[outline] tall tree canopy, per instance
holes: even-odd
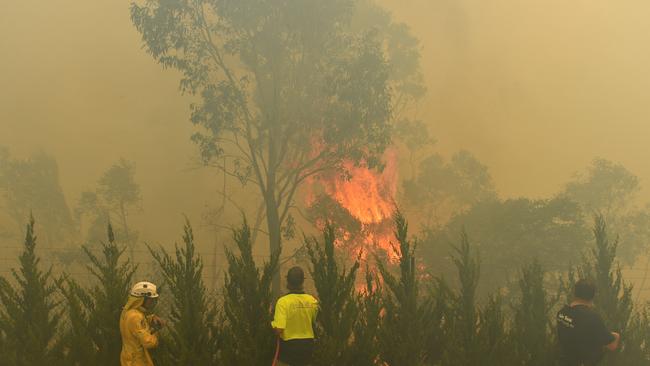
[[[135,209],[139,208],[142,198],[139,184],[135,181],[135,164],[125,159],[121,158],[104,172],[98,181],[97,188],[93,191],[87,191],[82,193],[75,212],[79,220],[86,217],[90,220],[86,238],[87,244],[92,245],[100,241],[105,230],[103,230],[109,220],[118,223],[116,232],[118,240],[128,246],[131,251],[131,258],[133,258],[133,251],[138,235],[137,231],[129,227],[128,220],[129,214]]]
[[[74,226],[71,214],[59,181],[59,169],[55,158],[43,152],[37,153],[25,159],[11,157],[7,149],[0,149],[0,209],[12,218],[17,228],[33,213],[41,222],[47,245],[57,245],[66,240],[70,240],[74,232]]]
[[[447,255],[451,244],[463,229],[476,244],[483,262],[482,290],[492,290],[494,286],[504,285],[513,272],[536,258],[549,270],[560,271],[568,268],[570,264],[578,262],[589,240],[589,233],[584,216],[578,205],[568,199],[532,200],[520,197],[520,199],[483,201],[473,206],[467,211],[452,218],[443,229],[426,231],[423,242],[420,248],[424,259],[432,269],[444,273],[451,273],[453,266]]]
[[[199,146],[204,162],[240,180],[242,184],[255,184],[263,198],[271,251],[280,251],[282,224],[287,218],[298,187],[308,178],[329,169],[343,170],[342,163],[346,158],[358,164],[377,165],[381,153],[390,142],[391,97],[388,62],[381,33],[373,30],[353,30],[350,26],[356,3],[352,0],[307,0],[273,1],[251,0],[142,0],[132,4],[131,15],[148,51],[161,65],[179,70],[183,75],[180,84],[181,90],[198,98],[191,108],[191,121],[200,128],[192,138]],[[274,291],[279,291],[279,276],[274,283]]]
[[[619,255],[623,261],[630,262],[635,261],[637,253],[647,247],[650,242],[650,205],[642,206],[638,205],[641,186],[638,177],[621,164],[604,159],[598,158],[593,161],[584,172],[576,175],[574,179],[568,182],[559,196],[567,198],[578,203],[584,212],[586,218],[590,218],[594,214],[603,216],[603,220],[607,221],[611,233],[615,236],[620,236]]]

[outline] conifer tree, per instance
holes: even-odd
[[[382,261],[377,260],[378,269],[385,286],[387,292],[384,297],[385,311],[383,325],[379,341],[382,360],[390,365],[415,366],[424,364],[427,357],[426,347],[428,334],[431,330],[431,318],[430,304],[419,297],[419,282],[414,255],[417,243],[408,239],[408,225],[404,217],[398,212],[395,216],[395,236],[399,245],[393,248],[398,255],[399,267],[399,276],[393,275]]]
[[[259,269],[253,259],[251,233],[250,228],[245,220],[240,229],[233,230],[233,236],[237,249],[236,253],[226,249],[226,256],[228,263],[228,268],[225,278],[223,303],[224,321],[224,328],[223,345],[221,349],[222,361],[224,365],[264,365],[272,362],[275,349],[276,339],[271,327],[272,316],[271,311],[272,304],[271,285],[273,276],[278,269],[280,252],[275,251],[267,262]]]
[[[8,351],[7,358],[2,361],[7,365],[15,366],[49,365],[53,364],[57,358],[52,349],[52,345],[60,325],[59,308],[59,303],[55,298],[58,283],[52,279],[51,269],[43,272],[40,267],[40,259],[36,254],[36,237],[34,231],[34,220],[33,215],[26,227],[26,232],[23,251],[19,257],[20,269],[11,271],[17,285],[13,286],[5,277],[0,277],[0,300],[3,306],[0,310],[0,329],[4,335],[4,348]]]
[[[480,273],[480,262],[477,256],[472,253],[470,242],[464,229],[461,233],[459,246],[452,247],[455,253],[452,259],[458,275],[459,289],[453,296],[453,310],[449,319],[450,335],[450,344],[443,359],[445,364],[454,365],[463,365],[476,364],[481,356],[478,352],[479,348],[477,337],[477,331],[479,323],[479,316],[476,304],[476,294]]]
[[[359,313],[356,300],[355,289],[356,276],[360,263],[358,258],[349,270],[339,267],[335,257],[335,232],[333,227],[328,224],[323,233],[323,241],[321,245],[316,238],[305,238],[306,246],[312,266],[311,273],[318,294],[320,309],[318,316],[318,346],[315,353],[314,366],[352,364],[352,356],[350,344]]]
[[[380,282],[376,274],[366,264],[365,273],[365,286],[362,292],[357,297],[358,318],[354,328],[350,354],[351,356],[349,364],[361,366],[374,366],[378,364],[380,352],[378,342],[380,331],[382,325],[381,316],[383,307],[382,298],[382,290]]]
[[[219,330],[216,324],[217,316],[217,311],[215,306],[209,303],[206,287],[202,278],[203,262],[196,250],[192,228],[189,221],[185,223],[183,240],[185,245],[180,247],[176,244],[174,256],[161,247],[159,252],[149,247],[150,252],[160,268],[165,287],[169,289],[170,299],[166,299],[171,303],[169,330],[170,337],[163,349],[169,352],[165,358],[161,357],[160,364],[195,366],[212,365],[217,361],[218,352]]]
[[[500,294],[489,295],[487,301],[480,310],[479,315],[479,328],[477,332],[477,341],[482,361],[481,365],[510,365],[512,356],[512,345],[508,341],[510,340],[508,332],[506,315],[503,309],[503,300]]]
[[[596,308],[601,314],[608,328],[625,335],[633,314],[632,286],[624,282],[620,267],[616,261],[616,253],[619,242],[617,237],[614,241],[609,240],[607,225],[603,215],[599,214],[594,216],[594,224],[593,231],[595,243],[590,256],[582,268],[582,275],[595,279],[597,291],[595,301]],[[622,350],[618,352],[608,353],[604,365],[626,365],[626,346],[627,340],[623,336],[622,343]]]
[[[111,223],[107,228],[107,242],[101,242],[101,256],[96,255],[86,246],[82,247],[90,264],[85,267],[95,280],[95,284],[88,288],[84,288],[68,276],[60,288],[66,300],[69,323],[69,327],[59,342],[66,364],[110,366],[118,364],[121,350],[121,337],[119,327],[120,314],[128,296],[135,272],[137,268],[127,260],[121,261],[126,248],[117,246]]]
[[[544,286],[544,272],[539,262],[535,260],[521,270],[521,276],[518,281],[520,296],[513,307],[513,324],[511,332],[512,340],[512,350],[515,356],[517,365],[543,366],[552,364],[557,355],[554,345],[555,340],[551,320],[554,314],[550,312],[557,302],[557,298],[551,298],[547,293]]]

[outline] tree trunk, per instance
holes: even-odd
[[[124,204],[124,201],[120,201],[120,212],[124,233],[126,244],[129,248],[130,250],[131,262],[132,260],[134,264],[135,263],[134,254],[134,243],[131,243],[131,241],[129,235],[129,230],[127,224],[126,216],[126,212]]]
[[[270,255],[281,250],[281,224],[277,204],[275,198],[272,193],[265,196],[266,206],[267,225],[269,236],[269,241]],[[282,268],[278,268],[276,272],[274,273],[272,283],[272,294],[274,298],[278,298],[282,290],[280,273]]]

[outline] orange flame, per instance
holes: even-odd
[[[397,171],[397,155],[395,150],[391,149],[384,154],[384,169],[380,171],[372,170],[365,166],[355,166],[351,161],[344,164],[346,176],[338,175],[325,178],[321,177],[321,181],[324,186],[325,193],[333,199],[353,217],[361,223],[362,243],[356,243],[352,249],[355,255],[362,253],[363,258],[370,251],[381,249],[391,261],[398,258],[390,242],[394,242],[393,225],[392,219],[396,209],[394,200],[396,195],[398,178]]]

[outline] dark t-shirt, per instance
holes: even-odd
[[[565,366],[590,365],[596,365],[602,358],[604,354],[603,347],[615,340],[614,336],[611,333],[605,326],[600,316],[588,306],[582,305],[577,305],[573,306],[565,305],[558,313],[556,318],[560,351],[560,365]]]

